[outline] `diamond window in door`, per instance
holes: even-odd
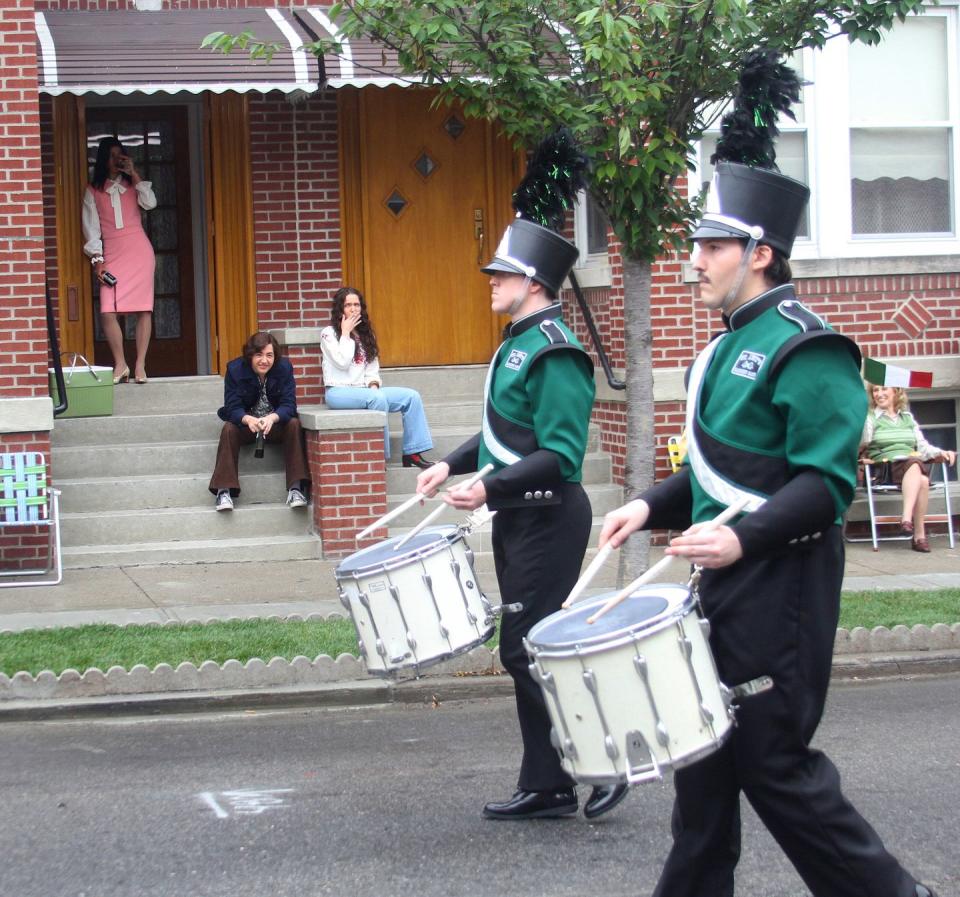
[[[438,162],[432,158],[427,150],[423,149],[417,159],[412,163],[413,167],[422,178],[426,181],[439,166]]]
[[[391,193],[384,201],[385,206],[393,214],[395,218],[400,218],[403,213],[409,204],[409,200],[395,187]]]
[[[457,140],[462,134],[466,127],[465,123],[455,114],[451,114],[443,123],[443,128],[452,139]]]

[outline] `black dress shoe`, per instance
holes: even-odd
[[[405,468],[416,467],[422,469],[427,469],[433,465],[433,463],[423,457],[422,453],[415,453],[402,456],[402,466]]]
[[[572,815],[577,812],[578,804],[575,789],[571,788],[547,791],[529,791],[519,790],[506,802],[495,802],[486,804],[482,813],[487,819],[516,820],[538,818],[554,818]]]
[[[918,883],[916,887],[916,897],[937,897],[936,893],[926,886]]]
[[[598,817],[611,810],[621,802],[629,791],[628,786],[623,784],[595,786],[584,807],[584,814],[586,818],[591,819]]]

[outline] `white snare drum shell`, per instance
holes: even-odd
[[[422,668],[444,661],[473,648],[490,638],[494,630],[490,606],[480,589],[472,564],[472,555],[457,527],[445,526],[425,529],[399,551],[394,549],[401,537],[396,537],[356,553],[343,561],[335,572],[342,602],[350,612],[368,671],[374,675],[393,675],[402,670],[411,670],[417,676]]]
[[[644,781],[660,777],[665,768],[678,768],[718,748],[730,730],[731,719],[698,612],[685,586],[666,584],[641,588],[593,625],[585,621],[609,599],[609,594],[549,616],[531,629],[526,642],[533,674],[542,684],[554,730],[554,738],[566,769],[579,781],[595,784]]]

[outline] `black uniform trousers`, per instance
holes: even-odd
[[[822,752],[808,747],[822,716],[829,681],[844,562],[843,546],[838,527],[833,527],[819,539],[787,548],[761,560],[743,560],[724,569],[703,572],[700,589],[705,614],[711,622],[711,641],[721,681],[732,686],[766,673],[774,676],[773,690],[740,700],[733,733],[720,750],[674,774],[676,797],[672,822],[674,842],[653,897],[734,897],[734,870],[740,854],[740,795],[742,791],[815,897],[915,897],[915,881],[885,849],[879,837],[842,794],[838,770]]]
[[[493,551],[501,598],[504,603],[522,602],[522,612],[504,614],[501,620],[500,653],[501,661],[514,680],[517,710],[523,745],[523,756],[517,787],[526,791],[545,791],[573,786],[573,779],[561,768],[559,754],[550,741],[551,724],[541,688],[530,674],[528,657],[522,642],[533,625],[558,610],[577,580],[590,535],[592,513],[588,497],[580,484],[566,483],[554,491],[561,495],[561,504],[536,507],[505,508],[498,510],[493,522]]]

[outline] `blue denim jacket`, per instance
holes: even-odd
[[[240,426],[244,415],[250,413],[256,404],[260,393],[260,379],[245,358],[241,357],[229,362],[224,380],[224,405],[217,412],[220,418]],[[266,375],[266,390],[268,399],[279,417],[280,423],[285,423],[297,415],[295,381],[292,365],[288,359],[280,357]]]

